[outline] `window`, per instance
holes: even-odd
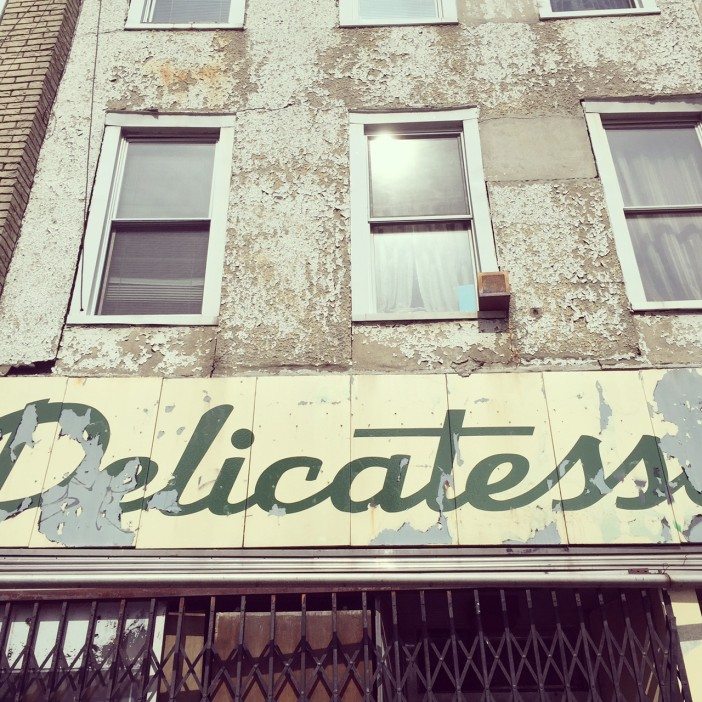
[[[127,28],[147,28],[151,29],[168,28],[244,28],[245,0],[132,0],[127,20]]]
[[[231,165],[233,117],[189,117],[133,115],[110,115],[108,119],[85,238],[84,250],[69,321],[79,323],[151,323],[216,324],[219,304]]]
[[[440,23],[457,23],[456,0],[340,0],[340,26],[423,24]]]
[[[157,701],[155,691],[149,690],[143,697],[141,676],[153,674],[161,662],[161,651],[163,647],[166,606],[160,602],[151,607],[148,600],[119,601],[81,602],[14,603],[10,615],[2,623],[9,631],[0,631],[0,639],[4,641],[3,669],[0,673],[1,699],[37,700],[112,700],[116,702]],[[120,674],[114,675],[118,667]]]
[[[587,16],[635,14],[650,14],[659,12],[655,0],[539,0],[540,6],[540,13],[542,18],[557,18]]]
[[[591,137],[629,296],[634,310],[702,308],[702,103],[604,103],[590,102],[585,105]]]
[[[480,152],[476,108],[461,111],[381,114],[351,114],[352,294],[354,320],[472,318],[477,313],[476,274],[478,270],[495,271],[497,265]]]

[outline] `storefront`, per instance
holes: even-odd
[[[702,619],[697,593],[702,573],[700,463],[700,375],[695,369],[639,371],[401,376],[339,375],[166,380],[144,379],[7,378],[0,381],[0,575],[2,603],[0,696],[1,700],[420,700],[692,700],[697,689]]]

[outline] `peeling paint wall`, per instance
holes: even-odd
[[[336,1],[291,2],[248,0],[244,31],[124,31],[128,0],[85,0],[68,66],[55,103],[19,241],[0,303],[0,369],[55,360],[55,374],[85,376],[196,376],[300,372],[457,372],[547,368],[652,367],[702,363],[702,313],[631,313],[579,101],[585,98],[698,94],[702,89],[702,29],[696,0],[659,0],[660,15],[539,21],[535,0],[459,0],[459,25],[340,29]],[[348,109],[447,108],[477,104],[499,264],[512,275],[513,301],[509,321],[351,324],[349,236]],[[126,328],[65,326],[64,322],[74,280],[83,229],[86,189],[95,173],[107,110],[236,114],[236,123],[220,320],[216,327]]]

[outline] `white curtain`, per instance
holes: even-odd
[[[684,205],[702,205],[702,146],[694,128],[682,126],[677,128],[647,128],[608,129],[608,135],[625,206],[671,208]],[[659,214],[629,214],[626,218],[647,299],[652,301],[689,300],[702,299],[702,213],[677,213],[664,211]]]
[[[629,216],[627,220],[647,300],[654,301],[679,300],[702,300],[702,215],[692,215],[643,215]]]
[[[429,312],[441,312],[476,311],[465,308],[474,297],[474,278],[470,242],[470,233],[466,224],[448,224],[384,225],[373,230],[377,307],[378,312],[396,313],[424,311]]]

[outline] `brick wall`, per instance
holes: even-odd
[[[30,192],[39,153],[58,86],[69,52],[82,0],[8,0],[0,24],[0,295],[2,290]]]

